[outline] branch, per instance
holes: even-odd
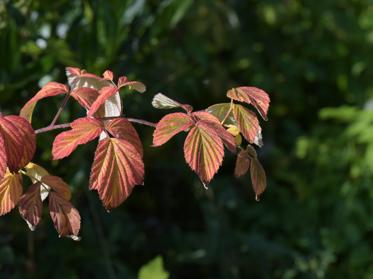
[[[64,123],[66,124],[52,125],[42,128],[35,130],[35,134],[40,134],[54,130],[61,129],[66,129],[70,127],[71,125],[71,123]],[[152,127],[156,127],[156,123],[150,122],[145,120],[132,118],[127,118],[127,120],[131,122],[148,126]],[[99,118],[101,120],[107,120],[119,118],[123,117],[124,116],[117,116],[113,117],[109,117]]]
[[[56,123],[63,110],[66,105],[69,98],[71,94],[71,89],[65,96],[65,97],[62,102],[58,109],[58,110],[55,116],[49,126],[54,126]]]

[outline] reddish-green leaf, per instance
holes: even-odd
[[[91,107],[91,106],[98,97],[99,96],[99,92],[97,89],[86,87],[80,87],[82,88],[77,88],[72,91],[71,95],[80,105],[89,110]]]
[[[240,87],[234,88],[228,91],[227,94],[228,97],[234,100],[251,104],[256,108],[264,120],[267,120],[267,114],[270,102],[270,99],[267,93],[261,89],[254,87],[250,87],[244,86],[246,87]]]
[[[20,198],[19,203],[19,212],[22,217],[26,222],[31,230],[33,231],[40,221],[42,213],[42,202],[40,188],[42,183],[35,183],[29,187],[25,194]]]
[[[62,94],[66,94],[69,90],[67,86],[63,84],[55,82],[49,82],[32,98],[27,102],[21,110],[20,115],[21,116],[25,118],[29,121],[31,122],[32,116],[36,103],[40,100],[47,97],[50,97]]]
[[[206,123],[211,129],[212,130],[214,130],[217,135],[222,139],[225,145],[231,152],[235,152],[236,148],[235,140],[233,136],[228,132],[227,132],[216,117],[205,111],[197,111],[199,112],[194,112],[192,115],[198,119]]]
[[[133,90],[131,89],[138,91],[139,93],[143,93],[146,91],[146,87],[143,83],[136,81],[129,81],[127,77],[125,76],[123,76],[118,79],[118,88],[120,89],[123,87],[129,87],[130,90]]]
[[[255,191],[255,198],[258,202],[259,196],[265,191],[266,187],[266,177],[265,172],[261,164],[257,158],[253,158],[251,159],[250,170],[251,177],[254,193]]]
[[[256,116],[253,112],[246,108],[240,105],[235,104],[233,108],[233,112],[234,118],[235,118],[239,129],[246,140],[251,143],[257,143],[258,141],[258,137],[261,137],[261,129],[259,125],[259,122]]]
[[[134,146],[139,153],[143,156],[143,147],[141,141],[137,132],[131,123],[125,118],[115,118],[117,119],[110,120],[105,123],[105,128],[113,137],[126,140]]]
[[[71,203],[63,198],[57,193],[51,192],[49,196],[49,205],[50,215],[56,229],[60,237],[63,236],[71,237],[74,240],[79,240],[78,236],[80,228],[80,220],[81,220],[79,212],[73,207]]]
[[[19,200],[21,196],[23,191],[22,184],[22,177],[19,173],[15,174],[8,172],[7,172],[4,177],[0,181],[0,215],[3,215],[9,212],[15,207]]]
[[[165,116],[159,121],[153,134],[153,146],[159,146],[165,143],[170,139],[177,134],[190,128],[193,124],[191,117],[184,113],[172,113]]]
[[[46,175],[41,178],[41,182],[45,184],[50,187],[52,191],[57,193],[60,196],[67,201],[69,201],[71,198],[71,192],[69,186],[59,177],[50,175]]]
[[[3,138],[7,161],[7,165],[12,172],[18,171],[18,170],[26,165],[32,158],[35,152],[36,146],[35,132],[29,122],[24,118],[19,116],[13,115],[8,115],[10,116],[0,117],[0,132]]]
[[[186,161],[191,168],[191,169],[195,171],[203,183],[205,185],[209,183],[219,168],[223,161],[224,151],[223,143],[216,130],[203,121],[198,121],[195,126],[189,132],[184,144],[184,154]]]
[[[98,98],[94,101],[88,113],[88,116],[93,116],[97,111],[105,102],[108,99],[118,93],[118,88],[114,86],[106,86],[99,90],[99,94]]]
[[[211,106],[206,109],[206,111],[215,116],[221,123],[224,119],[224,124],[227,125],[234,125],[236,126],[237,124],[233,116],[233,113],[231,109],[230,111],[231,103],[219,103],[221,104],[216,104]]]
[[[76,149],[78,145],[84,144],[98,137],[103,130],[102,122],[96,119],[92,118],[80,118],[71,123],[71,130],[60,133],[54,140],[52,152],[54,160],[61,159],[68,156]]]
[[[119,206],[131,193],[135,185],[143,184],[144,174],[144,166],[141,155],[131,143],[124,139],[111,138],[107,138],[99,142],[95,155],[90,178],[90,189],[94,189],[97,190],[105,208],[110,209]]]
[[[250,165],[251,161],[247,150],[245,149],[246,150],[242,150],[238,153],[236,161],[235,169],[234,173],[237,178],[246,174],[250,168]]]

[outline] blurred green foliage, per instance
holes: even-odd
[[[260,203],[255,202],[248,176],[237,181],[232,177],[234,157],[228,154],[224,165],[206,192],[183,160],[181,135],[162,148],[150,148],[152,129],[137,126],[145,146],[146,181],[144,187],[137,187],[130,198],[120,207],[107,214],[101,206],[96,194],[87,190],[89,170],[93,155],[94,144],[78,149],[70,158],[57,162],[51,162],[50,149],[54,133],[39,136],[36,161],[71,184],[74,192],[74,203],[82,215],[82,242],[58,238],[46,210],[42,222],[34,233],[29,232],[16,210],[0,219],[0,273],[2,278],[103,278],[136,278],[141,267],[160,254],[170,278],[373,278],[373,102],[373,2],[369,0],[194,0],[56,0],[1,0],[0,5],[0,108],[3,113],[16,114],[26,101],[36,93],[42,85],[51,80],[65,82],[64,66],[79,66],[100,75],[108,67],[118,76],[125,74],[142,81],[148,86],[147,94],[125,96],[125,111],[130,116],[156,121],[164,114],[150,106],[152,96],[159,91],[199,109],[225,100],[225,91],[233,86],[252,85],[266,89],[272,100],[268,122],[263,124],[264,146],[258,154],[267,172],[269,186]],[[40,103],[35,113],[34,128],[48,125],[61,99],[57,97]],[[69,107],[62,116],[61,122],[66,122],[85,113],[71,101]]]

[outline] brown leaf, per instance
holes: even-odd
[[[19,211],[22,217],[26,222],[31,230],[33,231],[40,221],[42,214],[42,204],[41,195],[40,191],[41,183],[35,183],[29,187],[25,194],[24,194],[19,201]]]
[[[59,177],[50,175],[46,175],[41,178],[41,182],[42,182],[47,185],[55,192],[61,197],[67,201],[69,201],[71,198],[71,192],[69,186]]]
[[[265,172],[261,164],[257,158],[252,158],[254,159],[251,159],[250,171],[253,188],[254,191],[256,196],[255,197],[255,198],[258,202],[261,194],[265,191],[266,187],[266,177]]]
[[[236,161],[235,169],[234,173],[236,177],[239,177],[245,175],[248,171],[249,170],[251,161],[247,150],[242,150],[238,153]]]

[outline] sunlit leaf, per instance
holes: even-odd
[[[155,130],[153,134],[153,146],[159,146],[165,143],[170,139],[177,134],[190,128],[194,124],[190,116],[184,113],[172,113],[165,116],[158,122]]]
[[[21,175],[17,173],[18,174],[11,173],[8,171],[5,175],[0,181],[0,215],[3,215],[9,212],[15,207],[19,200],[21,196],[23,191],[22,184],[22,177]]]
[[[188,112],[190,112],[194,109],[189,105],[186,104],[182,104],[168,97],[161,93],[159,93],[155,95],[152,101],[152,106],[158,109],[163,109],[182,108]]]
[[[38,101],[44,98],[68,93],[69,89],[66,85],[60,83],[54,82],[49,82],[32,98],[24,105],[20,112],[20,116],[24,117],[26,119],[31,122],[34,109]]]
[[[206,109],[206,111],[218,118],[221,123],[224,119],[224,124],[227,125],[237,125],[236,121],[234,118],[232,110],[230,110],[231,106],[231,103],[219,103],[221,104],[216,104],[211,106]],[[229,115],[228,113],[229,111]]]
[[[3,137],[0,132],[0,179],[3,178],[5,173],[7,169],[7,156],[6,149]]]
[[[105,123],[105,128],[113,137],[121,139],[124,139],[130,143],[135,147],[137,152],[139,152],[143,157],[143,147],[141,141],[137,132],[131,123],[125,118],[115,118],[117,119],[110,120]]]
[[[244,86],[246,87],[240,87],[234,88],[228,91],[227,94],[228,97],[234,100],[251,104],[256,108],[264,120],[267,120],[267,114],[270,102],[270,99],[268,95],[264,90],[254,87],[250,87]]]
[[[90,189],[94,189],[97,190],[105,208],[110,209],[119,206],[131,193],[135,185],[143,184],[144,174],[144,166],[141,155],[131,143],[125,139],[107,138],[101,141],[100,141],[96,150],[90,178]]]
[[[71,237],[74,240],[79,240],[78,236],[80,228],[80,220],[81,220],[79,212],[73,207],[71,203],[63,198],[55,192],[51,192],[49,196],[49,209],[51,218],[58,233],[60,237],[65,236]]]
[[[31,179],[32,183],[36,184],[34,183],[40,182],[43,177],[49,175],[49,172],[42,167],[34,163],[30,162],[24,168],[25,171],[27,176]],[[48,196],[50,187],[44,183],[41,183],[40,188],[40,193],[42,201],[44,201],[47,197]]]
[[[92,118],[80,118],[71,123],[71,130],[60,133],[54,140],[52,152],[54,160],[60,159],[68,156],[76,149],[78,145],[84,144],[98,137],[103,130],[103,126],[102,122],[96,119]]]
[[[95,100],[91,106],[90,110],[88,112],[88,116],[90,116],[94,115],[97,111],[105,102],[107,100],[118,92],[118,88],[114,86],[108,86],[101,89],[100,89],[98,98]]]
[[[80,105],[89,110],[94,102],[98,97],[99,95],[99,91],[96,89],[87,87],[83,87],[81,88],[76,88],[76,89],[72,91],[71,95]]]
[[[124,87],[128,87],[130,90],[134,90],[140,92],[138,93],[143,93],[146,91],[146,87],[143,83],[136,81],[129,81],[127,77],[125,76],[123,76],[118,79],[118,88],[120,89]]]
[[[141,267],[138,278],[141,279],[165,279],[169,278],[169,273],[165,270],[162,257],[159,256],[157,257]]]
[[[251,143],[255,143],[258,135],[260,131],[259,122],[256,116],[253,112],[246,108],[240,105],[235,104],[233,108],[233,114],[236,120],[238,127],[242,134],[245,139]]]
[[[113,72],[109,70],[107,70],[103,73],[103,77],[104,79],[112,81],[114,77]]]
[[[19,116],[13,115],[8,115],[10,116],[0,117],[0,132],[4,141],[4,145],[6,154],[7,161],[7,165],[12,172],[17,171],[26,165],[32,159],[35,152],[36,146],[35,132],[29,122],[24,118]]]
[[[26,222],[31,230],[33,231],[40,221],[42,214],[42,201],[40,188],[42,184],[37,182],[29,187],[27,191],[23,194],[19,201],[19,212],[22,217]]]

